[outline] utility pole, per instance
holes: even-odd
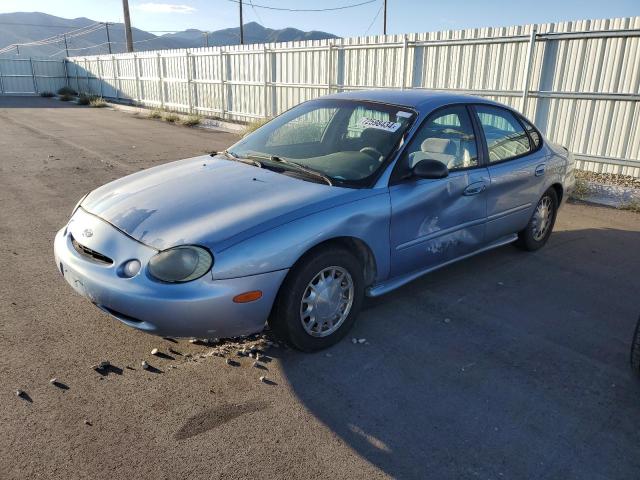
[[[386,35],[387,33],[387,0],[384,0],[384,4],[383,25],[383,34]]]
[[[242,0],[239,0],[239,8],[240,28],[240,44],[244,44],[243,25],[243,5]]]
[[[68,45],[66,36],[66,32],[65,34],[63,34],[64,41],[66,54],[66,57],[69,57]]]
[[[133,45],[131,26],[129,8],[128,0],[123,0],[123,13],[124,19],[126,40],[127,48],[127,52],[134,52]]]
[[[209,33],[211,32],[203,32],[204,40],[204,45],[205,47],[209,47]]]
[[[112,50],[111,45],[109,27],[109,22],[105,22],[104,24],[106,29],[106,33],[108,49],[109,54],[112,54]]]

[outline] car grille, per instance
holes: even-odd
[[[112,259],[81,244],[76,241],[72,234],[71,236],[71,241],[74,248],[78,253],[85,257],[89,258],[94,261],[102,264],[109,265],[114,264]]]

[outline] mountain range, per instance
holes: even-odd
[[[104,24],[84,17],[72,19],[67,19],[38,12],[19,12],[15,13],[0,14],[0,49],[16,43],[19,46],[0,55],[5,57],[18,53],[24,56],[62,58],[66,53],[63,34],[66,33],[69,56],[79,56],[109,53],[109,46],[107,40],[107,30]],[[239,27],[210,31],[206,36],[204,31],[196,29],[188,29],[180,32],[158,35],[136,28],[132,28],[134,47],[136,51],[202,47],[208,42],[209,46],[235,45],[240,43]],[[255,22],[244,24],[244,43],[262,43],[339,38],[331,33],[319,31],[302,31],[294,28],[274,29],[266,28]],[[110,23],[108,27],[112,53],[120,53],[126,51],[124,25],[120,23]],[[38,41],[53,37],[53,43],[26,46],[22,44]]]

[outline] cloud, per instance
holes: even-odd
[[[148,2],[133,6],[136,9],[142,11],[154,13],[174,13],[189,14],[194,12],[197,10],[195,8],[188,5],[180,4],[170,4],[162,3]]]

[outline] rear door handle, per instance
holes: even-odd
[[[545,164],[541,164],[537,166],[535,170],[535,176],[541,176],[545,174],[546,165]]]
[[[463,195],[468,196],[476,195],[484,191],[486,187],[486,185],[484,182],[480,181],[481,182],[475,182],[469,185],[464,189],[463,194]]]

